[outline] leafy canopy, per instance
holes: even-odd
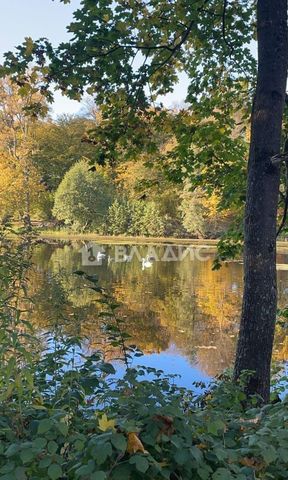
[[[158,129],[163,117],[153,107],[158,95],[171,92],[178,80],[178,72],[185,72],[189,80],[187,101],[200,120],[207,119],[212,116],[219,130],[219,122],[222,126],[228,136],[234,125],[233,113],[241,108],[248,98],[255,76],[255,62],[249,49],[254,33],[254,1],[192,0],[185,2],[178,0],[171,2],[164,0],[129,0],[124,2],[108,0],[83,0],[79,9],[75,11],[73,21],[68,27],[71,37],[70,41],[53,48],[46,38],[35,41],[29,38],[14,52],[7,52],[4,70],[24,84],[27,67],[33,64],[33,69],[40,69],[43,81],[40,89],[50,97],[49,86],[52,81],[66,94],[72,98],[79,98],[86,90],[95,95],[97,103],[103,107],[104,125],[97,133],[99,142],[105,143],[106,134],[113,143],[124,142],[123,137],[139,144],[148,143],[143,137],[143,125],[147,125],[147,118],[157,120]],[[189,131],[190,138],[194,131]]]
[[[149,106],[151,98],[150,93],[161,94],[171,91],[177,79],[177,72],[184,70],[189,77],[190,83],[188,99],[192,100],[197,95],[209,94],[210,90],[222,84],[228,87],[237,80],[252,80],[254,73],[255,63],[248,48],[254,33],[253,23],[254,1],[241,0],[237,2],[229,2],[221,0],[203,0],[191,1],[175,0],[171,2],[151,0],[104,1],[83,0],[80,7],[74,14],[74,20],[68,27],[71,37],[71,41],[59,45],[55,50],[45,38],[34,43],[29,37],[17,50],[17,54],[8,53],[6,65],[17,71],[26,69],[25,63],[36,59],[39,66],[48,65],[45,81],[56,80],[57,84],[72,98],[83,92],[86,86],[97,95],[97,100],[100,104],[112,95],[121,91],[130,105]],[[145,89],[149,81],[151,89],[149,92]],[[21,57],[22,65],[17,62]]]
[[[245,198],[244,170],[247,153],[247,138],[246,131],[255,82],[256,62],[251,53],[250,46],[255,34],[255,0],[240,0],[236,2],[227,0],[174,0],[170,2],[163,0],[98,0],[83,0],[68,29],[72,39],[54,48],[48,40],[43,38],[36,41],[29,38],[13,52],[7,52],[2,72],[11,74],[16,82],[25,85],[27,68],[31,68],[41,73],[42,84],[38,88],[51,99],[51,83],[70,97],[78,99],[86,92],[93,94],[101,110],[102,122],[89,135],[96,149],[96,159],[113,161],[125,157],[136,157],[139,152],[146,151],[153,154],[153,161],[161,165],[170,180],[181,182],[188,177],[192,188],[203,186],[208,194],[215,193],[221,197],[220,208],[232,206],[241,207]],[[187,76],[188,90],[185,109],[169,112],[159,103],[158,96],[173,91],[180,74]],[[164,151],[153,132],[165,131],[172,144],[168,151]]]

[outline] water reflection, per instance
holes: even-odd
[[[201,261],[188,255],[181,261],[153,262],[152,266],[143,269],[141,258],[146,258],[147,246],[138,246],[140,259],[134,256],[131,262],[115,263],[115,249],[113,245],[105,246],[106,254],[101,265],[86,267],[82,266],[80,250],[83,245],[79,243],[59,246],[41,245],[37,247],[34,257],[34,268],[31,274],[31,293],[36,305],[32,320],[39,329],[48,329],[61,324],[68,333],[87,336],[86,349],[92,349],[101,346],[105,348],[100,332],[101,322],[98,316],[100,306],[95,300],[95,294],[83,286],[83,280],[71,273],[79,268],[90,274],[98,274],[100,285],[109,289],[117,301],[122,304],[119,314],[125,319],[125,328],[132,337],[132,342],[142,349],[145,355],[141,362],[185,375],[184,382],[215,375],[233,363],[240,311],[242,287],[242,264],[231,262],[218,271],[212,271],[213,254],[206,255],[206,261]],[[282,330],[277,330],[274,356],[278,359],[288,359],[288,342]],[[281,270],[278,274],[280,304],[284,304],[288,293],[288,272]],[[162,258],[165,253],[165,246],[159,246],[154,248],[158,258]],[[283,255],[279,262],[284,264],[287,259]]]

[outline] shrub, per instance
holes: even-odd
[[[82,160],[74,165],[65,175],[56,192],[53,214],[58,220],[62,220],[76,230],[92,229],[97,230],[101,229],[110,206],[113,200],[113,188],[102,170],[98,169],[97,172],[89,171],[89,166],[86,161]]]

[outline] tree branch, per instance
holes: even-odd
[[[222,23],[222,34],[224,42],[227,46],[229,49],[231,54],[233,54],[234,50],[234,48],[232,44],[227,40],[226,33],[226,19],[228,4],[228,0],[223,0],[223,4]]]

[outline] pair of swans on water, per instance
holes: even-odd
[[[142,258],[142,270],[152,267],[154,259],[155,258],[148,255],[144,258]],[[98,252],[97,255],[97,261],[99,261],[105,258],[106,257],[106,253],[104,252]],[[132,259],[132,257],[128,255],[125,254],[124,257],[123,256],[125,262],[130,262]],[[109,254],[108,259],[108,263],[111,263],[112,259]]]

